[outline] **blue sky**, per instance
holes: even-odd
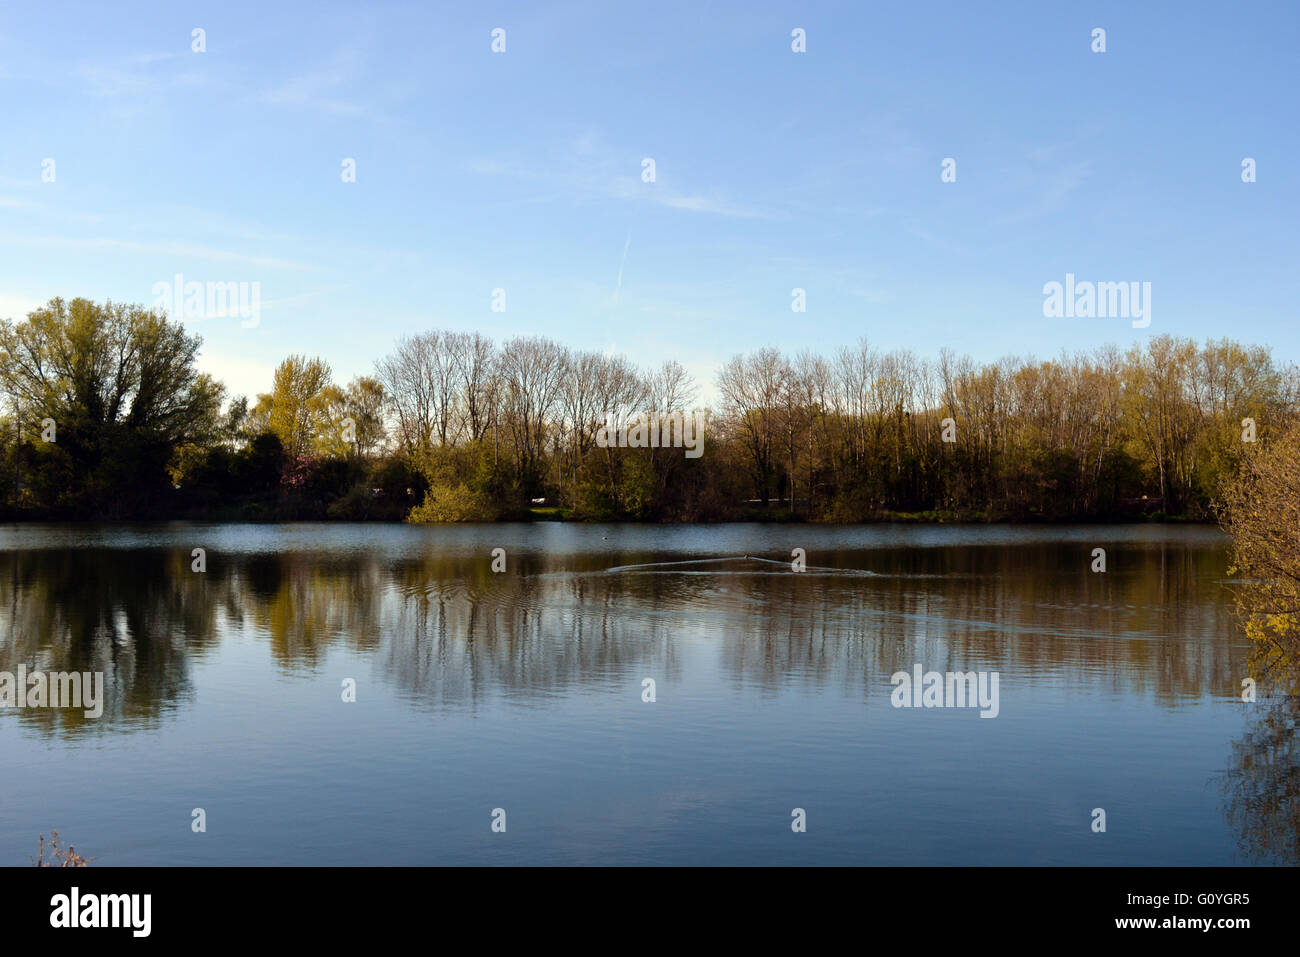
[[[237,392],[268,391],[272,367],[291,351],[325,356],[340,379],[367,372],[398,336],[435,327],[550,336],[574,347],[620,351],[647,365],[674,357],[704,381],[733,353],[763,345],[830,352],[861,337],[933,357],[944,346],[985,359],[1132,342],[1163,333],[1271,344],[1280,360],[1300,359],[1296,82],[1300,71],[1300,5],[1292,3],[696,3],[421,3],[5,4],[0,16],[0,316],[16,319],[54,295],[153,303],[152,286],[181,272],[187,280],[260,282],[263,307],[256,329],[219,317],[190,323],[205,338],[203,364]],[[1152,283],[1151,326],[1141,330],[1122,319],[1044,319],[1042,286],[1070,272],[1082,279]],[[1242,158],[1257,160],[1258,182],[1241,182]],[[1093,27],[1107,29],[1107,52],[1090,51]],[[791,312],[792,288],[807,290],[807,313]],[[957,182],[939,181],[943,158],[957,160]],[[357,182],[341,182],[342,159],[356,159]],[[192,28],[206,30],[206,53],[191,52]],[[807,53],[791,52],[793,28],[806,30]],[[655,159],[657,182],[641,182],[642,158]],[[506,29],[506,53],[490,51],[494,27]],[[491,312],[492,289],[506,289],[506,312]],[[42,159],[56,160],[55,182],[42,182]]]

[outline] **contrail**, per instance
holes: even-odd
[[[628,250],[630,246],[630,233],[629,231],[620,263],[614,297],[614,303],[618,304],[619,295],[621,288],[624,267],[626,260]]]

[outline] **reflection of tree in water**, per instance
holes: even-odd
[[[635,694],[640,694],[640,674],[662,681],[681,674],[670,620],[647,620],[631,605],[610,602],[610,581],[590,575],[498,575],[482,580],[430,577],[428,568],[405,567],[394,572],[404,585],[388,604],[380,660],[382,671],[395,686],[433,706],[465,706],[490,696],[540,699],[579,686],[627,681],[627,674],[636,672]]]
[[[1238,832],[1238,846],[1246,857],[1256,864],[1300,864],[1300,741],[1296,738],[1300,724],[1300,696],[1280,696],[1256,705],[1261,711],[1242,738],[1233,743],[1229,769],[1224,776],[1225,808],[1228,823]]]
[[[869,566],[874,576],[855,577],[837,573],[767,574],[720,577],[700,612],[725,608],[730,613],[720,625],[725,666],[735,675],[776,688],[795,674],[816,685],[839,681],[847,692],[873,684],[917,662],[941,671],[980,669],[1063,675],[1075,683],[1107,681],[1117,694],[1148,695],[1169,706],[1206,695],[1230,693],[1241,670],[1244,645],[1235,640],[1222,591],[1223,555],[1219,549],[1164,543],[1110,549],[1111,573],[1091,573],[1085,546],[1047,545],[906,549],[827,556],[820,563],[838,568]]]
[[[492,574],[484,550],[451,549],[412,557],[369,548],[209,554],[206,574],[191,572],[189,550],[38,549],[0,554],[0,670],[16,671],[19,662],[49,670],[104,671],[107,685],[106,715],[93,722],[68,709],[32,709],[18,720],[53,732],[87,724],[103,727],[148,726],[191,694],[192,664],[230,633],[245,634],[265,644],[278,667],[313,674],[335,650],[372,657],[384,679],[414,701],[434,707],[471,705],[495,696],[540,702],[578,687],[602,689],[680,675],[688,645],[717,660],[723,682],[777,692],[793,683],[863,696],[898,669],[917,661],[937,670],[993,669],[1065,676],[1075,682],[1108,681],[1116,693],[1141,693],[1170,704],[1232,688],[1243,648],[1229,641],[1221,590],[1222,551],[1177,544],[1111,550],[1112,575],[1092,575],[1074,546],[906,548],[824,554],[822,572],[793,573],[782,563],[723,559],[683,566],[660,554],[612,570],[608,553],[528,553],[513,557],[508,574]]]
[[[14,712],[23,723],[49,732],[156,726],[162,712],[190,693],[189,660],[217,642],[212,613],[212,596],[198,576],[190,573],[188,555],[155,551],[67,549],[0,553],[0,671],[16,673],[21,663],[30,670],[104,673],[104,713],[97,719],[86,719],[81,708],[33,708]]]

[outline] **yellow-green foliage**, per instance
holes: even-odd
[[[1293,684],[1300,675],[1300,422],[1293,422],[1280,437],[1247,456],[1240,476],[1227,493],[1224,512],[1225,524],[1233,539],[1233,573],[1246,581],[1238,586],[1238,608],[1247,633],[1257,647],[1257,661],[1266,671],[1284,674]]]
[[[474,444],[460,447],[432,447],[419,454],[419,467],[429,482],[429,488],[423,503],[413,508],[407,518],[408,522],[420,524],[457,522],[494,521],[500,517],[501,509],[475,478],[482,450]]]
[[[498,511],[485,495],[475,491],[463,483],[439,484],[431,486],[423,503],[412,510],[407,519],[410,523],[421,524],[484,521],[494,521],[498,516]]]

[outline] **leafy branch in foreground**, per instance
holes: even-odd
[[[1225,527],[1232,537],[1232,574],[1243,579],[1237,589],[1237,611],[1256,650],[1256,660],[1264,674],[1283,675],[1294,684],[1300,675],[1300,461],[1300,422],[1293,422],[1278,439],[1247,455],[1238,478],[1227,489],[1222,517]]]

